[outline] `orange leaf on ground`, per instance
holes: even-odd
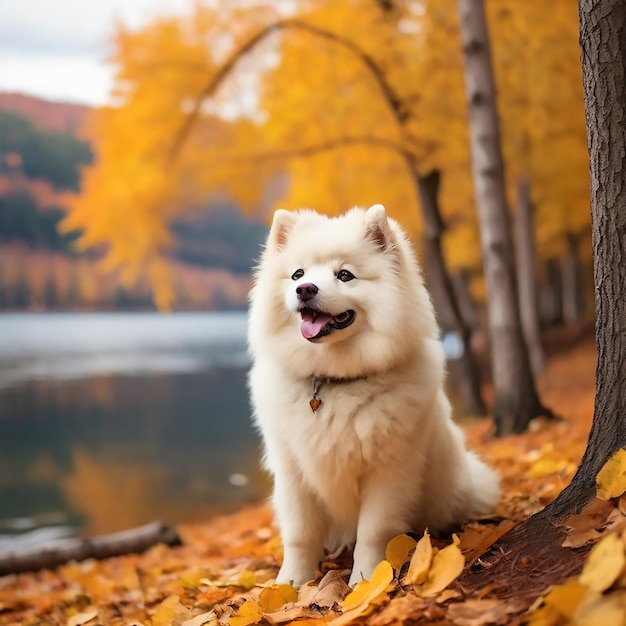
[[[619,497],[626,492],[626,449],[620,448],[613,455],[605,464],[598,473],[596,479],[597,493],[597,497],[603,500],[608,500],[615,497]]]

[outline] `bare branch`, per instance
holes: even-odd
[[[168,155],[169,162],[176,159],[198,118],[203,102],[214,94],[219,87],[232,71],[240,60],[250,52],[261,42],[275,32],[291,29],[301,30],[330,41],[348,50],[357,56],[363,63],[377,83],[384,98],[398,123],[402,125],[408,117],[408,110],[387,81],[382,70],[371,56],[352,41],[332,32],[297,19],[289,19],[275,22],[263,28],[231,55],[229,59],[222,65],[206,85],[197,97],[193,107],[180,128],[175,137]]]
[[[418,155],[414,152],[398,143],[384,138],[364,136],[347,136],[328,140],[315,144],[287,149],[254,154],[240,157],[233,160],[241,162],[257,161],[273,159],[281,159],[307,157],[320,153],[337,149],[341,147],[360,144],[381,147],[394,152],[406,159],[411,160],[417,159]]]

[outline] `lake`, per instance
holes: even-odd
[[[220,313],[0,314],[0,549],[62,536],[111,532],[159,519],[172,523],[199,521],[217,513],[266,497],[270,482],[259,469],[259,439],[251,425],[247,392],[246,313]]]

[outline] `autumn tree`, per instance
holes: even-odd
[[[463,582],[471,587],[484,585],[487,580],[497,593],[519,595],[521,589],[532,597],[547,583],[557,583],[580,571],[586,551],[561,547],[564,533],[563,520],[583,507],[596,494],[596,475],[615,452],[626,446],[626,342],[622,331],[626,322],[626,277],[622,260],[626,242],[626,187],[623,174],[626,169],[626,55],[626,5],[620,0],[579,0],[580,34],[590,165],[594,274],[596,305],[596,342],[598,355],[594,417],[586,449],[572,483],[546,508],[508,533],[481,559],[489,568],[475,567],[464,575]]]
[[[482,0],[459,0],[459,7],[465,64],[465,80],[469,114],[473,176],[479,219],[484,268],[488,294],[487,298],[488,320],[495,399],[494,416],[498,434],[522,433],[533,418],[550,413],[539,400],[522,330],[519,310],[509,213],[507,202],[496,99],[486,19]]]
[[[179,18],[161,18],[138,32],[119,31],[116,36],[117,106],[98,111],[92,126],[98,153],[97,163],[85,173],[83,193],[72,202],[66,226],[83,229],[82,246],[107,248],[106,267],[119,270],[127,283],[147,274],[162,307],[170,305],[173,294],[167,256],[173,245],[170,225],[188,207],[214,193],[229,195],[250,212],[265,210],[267,180],[283,183],[271,206],[312,206],[332,215],[354,204],[384,203],[425,251],[430,242],[441,243],[447,272],[476,277],[470,286],[475,297],[485,299],[469,162],[468,137],[458,16],[454,0],[423,0],[419,3],[375,3],[363,0],[302,0],[286,14],[279,5],[233,1],[195,7],[192,14]],[[550,81],[572,65],[572,55],[561,58],[556,50],[577,45],[560,34],[570,35],[571,10],[567,2],[559,2],[556,27],[549,21],[533,21],[542,9],[540,0],[504,0],[487,6],[504,54],[496,58],[496,73],[504,94],[516,94],[503,100],[505,120],[520,120],[520,127],[504,126],[505,157],[516,163],[526,153],[528,166],[519,167],[531,181],[542,239],[565,229],[565,220],[550,219],[557,202],[579,215],[581,203],[565,190],[555,165],[568,160],[562,154],[575,152],[569,144],[538,138],[555,116],[542,114]],[[422,183],[436,170],[440,176],[437,200],[445,230],[425,226],[436,223],[421,216],[420,198],[430,189]],[[549,58],[548,68],[530,67],[532,80],[522,81],[514,64],[526,40],[534,46],[527,60]],[[574,97],[559,102],[559,120],[570,120]],[[253,105],[243,112],[237,103],[252,95]],[[528,38],[523,25],[532,22],[539,30]],[[525,151],[516,149],[520,134],[527,138]],[[549,151],[550,159],[531,158]],[[507,180],[509,193],[517,181]],[[516,95],[528,90],[526,101]]]

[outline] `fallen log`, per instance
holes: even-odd
[[[181,545],[181,540],[176,529],[159,521],[155,521],[145,525],[114,533],[86,538],[77,538],[57,540],[38,546],[8,551],[0,554],[0,576],[8,574],[24,572],[56,567],[69,561],[81,561],[89,558],[102,559],[110,557],[143,552],[152,546],[161,543],[171,546]]]

